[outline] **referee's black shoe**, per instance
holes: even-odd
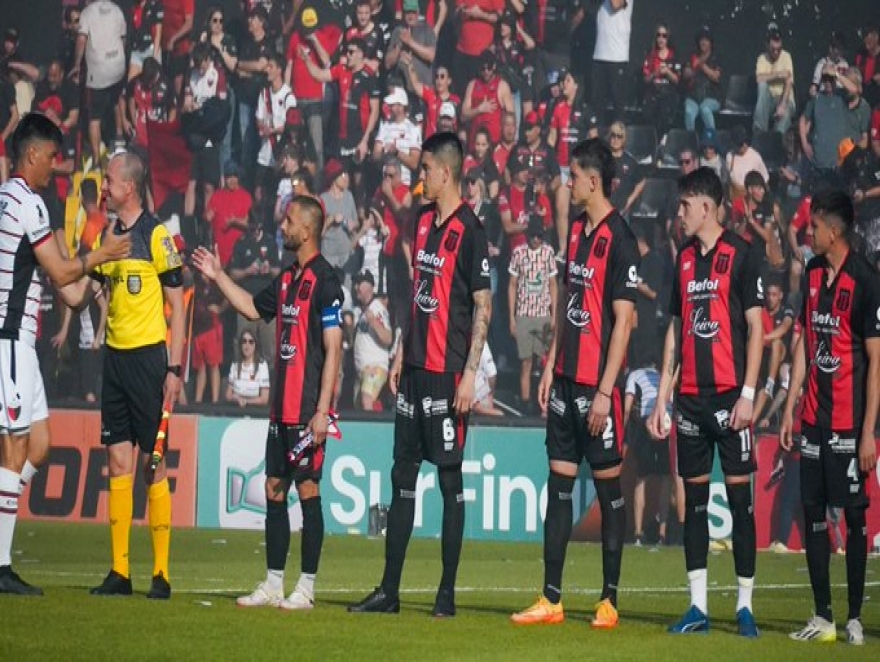
[[[170,584],[163,574],[160,571],[158,574],[152,577],[151,587],[147,595],[147,599],[153,599],[166,600],[171,598],[171,589]]]
[[[124,577],[112,569],[100,585],[89,590],[91,595],[106,596],[111,596],[116,595],[125,596],[132,595],[132,586],[131,579]]]
[[[37,587],[33,586],[22,580],[18,574],[13,571],[10,565],[0,567],[0,594],[9,594],[35,596],[43,596],[43,590]]]
[[[353,613],[399,613],[400,609],[399,595],[386,593],[382,586],[374,588],[374,591],[361,601],[348,606],[348,612]]]
[[[445,618],[454,617],[456,614],[454,595],[454,590],[442,587],[438,589],[432,613],[432,616],[439,618]]]

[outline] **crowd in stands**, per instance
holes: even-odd
[[[631,0],[243,0],[232,14],[217,5],[197,17],[193,0],[134,0],[125,14],[112,0],[64,5],[62,41],[49,61],[38,66],[20,55],[16,26],[6,28],[0,55],[0,181],[10,176],[11,159],[2,148],[23,113],[40,110],[58,124],[66,138],[46,202],[69,251],[86,250],[107,221],[100,204],[101,167],[114,149],[138,150],[152,170],[147,204],[171,228],[181,250],[213,244],[232,278],[254,294],[268,284],[291,259],[279,244],[278,223],[294,193],[320,196],[327,213],[321,250],[345,283],[346,354],[338,386],[338,407],[388,411],[387,369],[413,297],[410,230],[422,200],[418,176],[422,141],[437,131],[458,131],[467,151],[462,196],[484,223],[489,240],[494,315],[479,382],[481,414],[536,413],[534,382],[557,318],[556,280],[570,220],[568,155],[575,144],[590,136],[608,140],[618,167],[611,198],[635,231],[642,257],[636,327],[631,344],[629,368],[648,370],[658,361],[674,258],[681,243],[675,178],[701,165],[719,173],[727,191],[726,225],[766,248],[766,284],[780,293],[768,298],[766,393],[762,424],[771,424],[796,327],[799,281],[809,250],[810,192],[827,185],[847,188],[855,199],[865,250],[880,250],[880,33],[867,26],[858,42],[834,32],[814,61],[793,62],[778,26],[769,25],[764,53],[743,53],[740,71],[722,71],[716,52],[738,46],[716,42],[710,25],[691,35],[675,35],[673,20],[657,25],[646,51],[629,39],[639,6]],[[188,401],[265,406],[275,345],[274,325],[238,319],[212,287],[188,271]],[[100,386],[96,368],[107,310],[99,298],[90,310],[72,314],[45,288],[40,349],[49,395],[96,399]],[[571,68],[571,34],[583,20],[597,23],[595,50],[577,55],[593,63],[587,79]],[[815,70],[809,91],[795,90],[794,66]],[[500,378],[507,376],[509,397],[493,399]],[[626,96],[633,73],[641,81],[638,95]]]

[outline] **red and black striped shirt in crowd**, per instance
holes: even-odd
[[[558,306],[565,307],[565,320],[558,332],[555,374],[586,386],[598,386],[605,369],[608,349],[615,320],[613,303],[618,300],[635,302],[637,292],[639,256],[635,237],[617,210],[613,210],[589,235],[584,234],[588,221],[585,213],[580,214],[571,224],[563,278],[564,287],[559,294]],[[616,386],[623,386],[623,370],[619,371]]]
[[[294,266],[282,271],[274,281],[253,298],[255,309],[265,321],[276,320],[276,374],[270,414],[270,421],[292,425],[307,424],[316,412],[320,393],[325,354],[323,330],[341,326],[341,307],[343,295],[339,280],[330,264],[319,253],[300,269]]]
[[[358,71],[353,71],[342,65],[336,65],[330,69],[332,80],[338,84],[339,90],[339,144],[342,149],[350,150],[355,148],[361,140],[367,127],[370,115],[370,102],[374,99],[379,100],[381,95],[378,78],[365,67]]]
[[[865,411],[867,392],[866,384],[868,363],[865,340],[880,337],[880,277],[863,256],[850,251],[836,277],[829,287],[826,278],[828,263],[823,255],[810,260],[804,280],[805,300],[801,315],[801,322],[805,331],[805,350],[808,369],[803,420],[810,425],[837,431],[857,430],[861,428]]]
[[[411,319],[405,345],[405,360],[407,365],[431,372],[463,372],[469,352],[474,308],[473,293],[490,288],[488,246],[485,231],[472,209],[463,201],[456,211],[440,225],[436,224],[437,210],[435,205],[427,205],[421,211],[416,225],[412,250],[413,282],[413,296]]]
[[[725,230],[708,254],[702,255],[699,241],[695,237],[683,247],[678,256],[670,305],[670,314],[681,319],[680,353],[681,357],[680,394],[706,397],[742,388],[745,376],[748,330],[745,314],[748,309],[763,306],[763,287],[760,281],[761,252],[733,232]]]

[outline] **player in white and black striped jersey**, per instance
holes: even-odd
[[[67,259],[53,234],[46,206],[37,191],[45,187],[53,175],[53,165],[62,143],[62,133],[52,121],[40,113],[30,113],[21,120],[12,137],[15,175],[0,187],[0,593],[40,595],[43,591],[24,582],[11,568],[11,547],[17,514],[19,494],[49,453],[48,409],[35,347],[38,311],[42,289],[36,273],[40,266],[56,285],[63,300],[74,303],[88,284],[85,274],[104,262],[127,256],[130,242],[127,238],[113,238],[98,251],[76,259]]]

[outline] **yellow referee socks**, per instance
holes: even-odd
[[[149,521],[152,537],[154,556],[154,565],[153,576],[162,574],[167,581],[169,577],[168,567],[171,531],[171,496],[167,478],[149,486],[148,490],[149,508]]]
[[[110,477],[109,482],[109,515],[111,536],[112,570],[126,578],[130,577],[129,554],[130,535],[133,513],[133,479],[131,475]]]

